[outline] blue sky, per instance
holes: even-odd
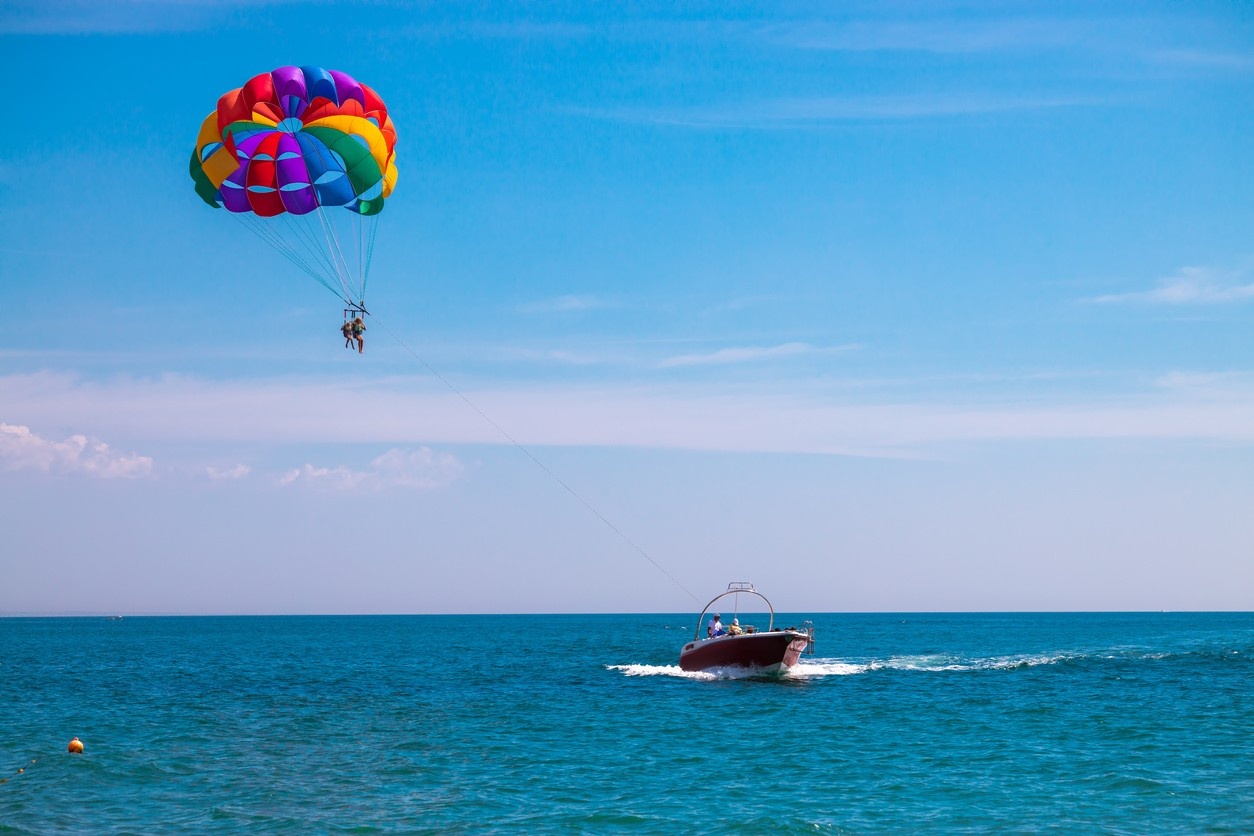
[[[0,612],[196,613],[690,611],[737,579],[753,581],[783,609],[805,611],[1248,609],[1254,606],[1254,16],[1246,3],[815,3],[461,4],[250,2],[0,2],[0,57],[16,126],[0,149],[0,284],[9,326],[0,337]],[[380,92],[397,124],[399,183],[379,221],[365,356],[342,348],[339,301],[245,229],[197,199],[186,166],[201,121],[222,92],[288,63],[341,68]]]

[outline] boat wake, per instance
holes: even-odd
[[[1085,658],[1084,654],[1070,653],[1039,653],[970,658],[946,654],[927,654],[894,656],[887,659],[852,660],[826,659],[820,658],[801,661],[791,672],[794,676],[809,677],[833,676],[872,673],[878,671],[943,672],[970,672],[1015,670],[1047,665],[1064,664]]]
[[[1081,654],[1069,653],[1046,653],[1042,654],[1025,654],[972,658],[967,658],[945,654],[908,655],[891,657],[886,660],[871,660],[858,664],[859,672],[869,672],[879,670],[915,671],[928,672],[953,672],[1011,670],[1064,663],[1081,658]]]
[[[1117,647],[1100,649],[1058,651],[978,657],[953,654],[906,654],[880,658],[845,658],[803,657],[795,666],[780,674],[765,674],[761,671],[742,667],[712,668],[696,672],[684,671],[677,665],[648,665],[638,664],[606,665],[607,669],[621,672],[625,676],[663,676],[697,680],[774,679],[788,681],[813,680],[831,677],[891,672],[953,673],[1011,671],[1058,665],[1160,663],[1201,657],[1226,664],[1241,663],[1253,656],[1248,649],[1225,648],[1221,651],[1191,651],[1172,653],[1133,647]]]
[[[625,665],[607,665],[606,669],[620,671],[626,676],[640,677],[653,676],[665,676],[685,679],[702,680],[737,679],[745,679],[760,675],[751,669],[737,667],[733,668],[714,668],[701,671],[684,671],[677,665],[657,665],[627,664]]]
[[[832,660],[823,660],[819,662],[801,663],[784,672],[768,674],[759,669],[739,667],[715,667],[700,671],[684,671],[677,665],[645,665],[639,664],[607,665],[605,669],[619,671],[624,675],[636,677],[661,676],[695,680],[728,680],[761,679],[794,680],[865,672],[866,667]]]
[[[796,680],[865,674],[883,670],[930,672],[951,672],[1008,670],[1063,663],[1081,658],[1075,654],[1058,653],[1054,654],[1029,654],[966,659],[942,654],[896,656],[891,658],[852,661],[832,658],[813,658],[803,660],[785,672],[769,676],[774,679]],[[761,671],[739,667],[713,668],[702,671],[684,671],[677,665],[622,664],[605,666],[609,670],[620,671],[623,675],[636,677],[663,676],[697,680],[727,680],[761,678],[765,676]]]

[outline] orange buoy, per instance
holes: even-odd
[[[84,749],[83,743],[75,736],[68,745],[68,752],[73,753],[83,753]]]

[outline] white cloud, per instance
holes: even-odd
[[[365,479],[365,473],[353,471],[343,466],[338,466],[334,468],[318,467],[308,463],[300,467],[286,472],[278,481],[279,485],[284,486],[291,485],[299,481],[307,483],[320,483],[334,488],[348,490],[356,487]]]
[[[288,486],[296,483],[320,485],[337,490],[404,488],[424,490],[439,488],[457,479],[464,469],[460,461],[451,454],[434,452],[428,446],[414,450],[392,449],[372,460],[368,468],[358,471],[342,465],[332,468],[315,466],[308,463],[285,473],[279,480],[279,485]]]
[[[8,470],[30,469],[62,473],[79,473],[102,478],[133,478],[146,476],[151,473],[153,461],[150,457],[115,452],[105,443],[76,434],[61,442],[47,440],[34,433],[26,426],[0,423],[0,460]]]
[[[608,361],[606,355],[578,353],[567,351],[549,351],[534,356],[538,356],[549,361],[568,365],[583,366],[603,364]]]
[[[1111,42],[1110,36],[1100,37],[1100,28],[1084,22],[1043,19],[994,19],[953,22],[939,19],[923,20],[869,20],[841,22],[817,21],[794,22],[762,28],[763,36],[781,45],[804,49],[842,51],[915,51],[947,54],[1054,49]]]
[[[100,432],[119,432],[167,444],[377,444],[384,448],[444,444],[510,444],[501,431],[531,450],[545,446],[594,446],[741,452],[823,453],[880,456],[934,455],[945,444],[1063,439],[1206,440],[1254,444],[1254,376],[1211,377],[1207,386],[1124,386],[1119,393],[1087,386],[1077,393],[1045,392],[1026,400],[1019,389],[999,395],[1002,386],[968,386],[959,392],[905,399],[890,380],[860,388],[858,381],[802,380],[718,386],[691,381],[614,386],[577,384],[465,388],[462,399],[427,377],[363,380],[352,385],[353,411],[328,410],[326,404],[345,394],[344,380],[273,379],[217,381],[180,377],[85,382],[69,375],[44,374],[0,376],[0,403],[14,404],[15,417],[30,425],[91,422]],[[289,483],[301,480],[350,487],[403,482],[387,458],[362,469],[309,464],[286,475]],[[434,453],[428,479],[442,479]]]
[[[1156,53],[1152,57],[1165,63],[1183,67],[1205,70],[1232,71],[1243,73],[1254,71],[1254,57],[1241,53],[1187,49],[1167,49]]]
[[[520,304],[517,309],[520,313],[533,314],[575,312],[609,307],[608,303],[604,301],[591,296],[571,295],[564,295],[555,298]]]
[[[1160,280],[1158,287],[1150,290],[1116,294],[1109,294],[1091,298],[1089,301],[1100,304],[1198,305],[1235,303],[1254,298],[1254,282],[1242,283],[1244,277],[1241,273],[1227,272],[1201,267],[1184,267],[1171,277]]]
[[[473,19],[469,20],[415,25],[396,30],[391,34],[407,40],[414,38],[465,38],[537,41],[543,39],[562,40],[581,39],[604,31],[604,27],[595,27],[585,24],[561,21],[540,21],[518,20],[499,22],[488,22]]]
[[[740,363],[811,353],[815,350],[806,343],[793,342],[769,347],[745,347],[721,349],[712,353],[680,355],[665,359],[658,364],[662,367],[670,367]]]
[[[700,128],[791,129],[827,124],[871,121],[876,122],[971,116],[992,113],[1062,108],[1102,104],[1105,100],[1089,95],[1036,96],[977,93],[929,93],[917,94],[866,96],[837,96],[765,100],[732,104],[666,109],[583,109],[575,111],[591,117],[626,122]]]
[[[12,0],[3,5],[4,15],[0,17],[0,32],[14,34],[113,34],[179,32],[211,28],[239,9],[269,5],[278,5],[299,0],[114,0],[107,2],[92,0]]]
[[[243,464],[239,464],[229,468],[221,468],[210,466],[206,468],[206,474],[209,479],[215,481],[231,481],[241,479],[245,477],[251,473],[251,468]]]

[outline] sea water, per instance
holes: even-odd
[[[697,627],[691,615],[0,618],[0,832],[427,832],[852,833],[1058,830],[1084,833],[1254,832],[1254,614],[1150,614],[814,615],[816,650],[786,677],[747,676],[742,672],[684,673],[676,666],[679,649]],[[68,754],[65,746],[75,735],[85,743],[84,755]]]

